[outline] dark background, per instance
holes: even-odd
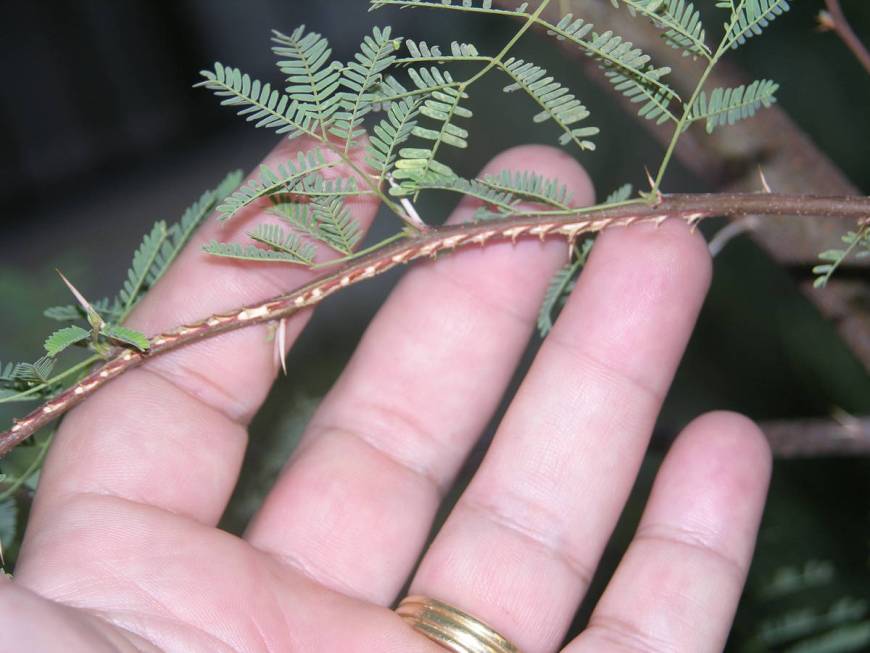
[[[453,40],[470,41],[489,52],[509,38],[512,25],[448,12],[383,10],[369,15],[365,1],[299,2],[271,0],[231,1],[56,0],[41,2],[0,2],[0,227],[0,361],[36,359],[52,323],[40,316],[45,306],[69,301],[53,270],[60,266],[90,298],[115,292],[142,233],[157,219],[173,219],[201,192],[234,168],[251,169],[277,141],[271,132],[251,128],[202,90],[191,88],[200,70],[219,60],[265,80],[280,81],[267,43],[271,27],[287,32],[300,23],[329,35],[337,59],[348,60],[370,24],[392,24],[394,33],[445,45]],[[714,286],[657,429],[658,442],[664,442],[700,411],[722,408],[742,411],[756,419],[826,416],[836,407],[855,414],[870,414],[870,379],[796,287],[809,270],[781,270],[746,239],[739,239],[717,258]],[[821,617],[846,597],[866,597],[870,579],[870,467],[866,461],[830,459],[777,464],[773,489],[750,587],[735,632],[734,650],[787,650],[759,644],[764,624],[803,608]],[[755,39],[734,55],[749,75],[781,81],[780,103],[864,193],[870,192],[867,158],[870,140],[870,81],[835,36],[814,31],[820,0],[802,0],[761,39]],[[307,415],[337,375],[370,317],[398,276],[399,272],[343,293],[321,307],[290,360],[291,377],[281,381],[254,426],[251,451],[237,498],[225,518],[226,527],[238,530],[286,456]],[[627,180],[642,186],[643,165],[656,166],[662,152],[641,127],[544,38],[532,34],[521,49],[572,86],[602,129],[597,153],[582,156],[602,197]],[[499,98],[501,84],[487,80],[474,88],[471,148],[452,162],[469,177],[502,147],[525,142],[556,143],[557,133],[531,122],[532,106]],[[815,560],[834,570],[825,583],[771,599],[776,572],[802,568]],[[663,448],[656,444],[608,559],[616,561]],[[870,41],[870,2],[843,0],[857,32]],[[703,185],[675,165],[666,188],[704,190]],[[446,199],[426,203],[427,215],[446,215]],[[376,235],[395,227],[389,220],[380,220]],[[11,414],[0,406],[3,423]]]

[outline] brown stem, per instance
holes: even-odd
[[[864,68],[870,75],[870,53],[852,29],[841,8],[839,0],[826,0],[826,4],[830,20],[830,27],[834,30]]]
[[[501,220],[448,226],[432,229],[380,249],[320,276],[298,289],[267,301],[212,316],[193,324],[180,326],[152,338],[147,354],[126,349],[68,389],[53,398],[14,424],[10,430],[0,434],[0,457],[43,427],[92,394],[110,380],[148,360],[184,345],[243,327],[281,319],[314,305],[338,290],[378,275],[396,266],[458,248],[526,237],[566,237],[571,247],[578,236],[601,231],[606,228],[642,223],[660,223],[668,218],[680,219],[692,225],[705,218],[717,216],[739,217],[749,215],[825,216],[849,219],[859,219],[870,215],[870,197],[828,197],[754,193],[750,194],[696,194],[663,196],[655,205],[635,204],[605,207],[566,214],[521,215]]]
[[[870,417],[850,417],[846,419],[816,419],[775,421],[761,422],[759,425],[767,438],[772,450],[777,457],[788,458],[797,458],[827,456],[867,456],[870,452]]]

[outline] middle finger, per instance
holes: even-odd
[[[527,653],[556,650],[584,593],[634,480],[663,398],[689,336],[710,280],[710,259],[703,239],[674,221],[657,228],[647,225],[602,234],[571,298],[533,364],[508,411],[481,466],[423,560],[410,592],[443,600],[487,622]]]

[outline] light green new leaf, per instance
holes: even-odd
[[[44,347],[48,356],[55,357],[70,346],[87,339],[90,335],[89,331],[78,326],[72,325],[55,331],[44,341]]]

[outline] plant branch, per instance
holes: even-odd
[[[870,75],[870,52],[854,32],[844,14],[838,0],[826,0],[827,16],[823,11],[820,15],[820,23],[822,27],[833,30],[853,54],[866,71]]]
[[[828,197],[759,193],[733,194],[696,194],[663,196],[656,204],[637,204],[579,209],[568,215],[522,215],[503,219],[434,228],[378,249],[322,275],[296,290],[269,300],[224,313],[217,314],[192,324],[183,325],[152,338],[147,353],[128,349],[119,350],[103,365],[20,420],[16,420],[9,431],[0,434],[0,457],[92,394],[110,380],[156,356],[172,351],[184,345],[244,327],[283,319],[316,304],[337,291],[417,259],[433,257],[459,248],[527,237],[564,237],[572,247],[577,237],[609,228],[642,223],[659,224],[669,218],[679,219],[693,226],[702,219],[717,216],[739,217],[748,215],[825,216],[847,219],[859,219],[870,215],[870,197]]]

